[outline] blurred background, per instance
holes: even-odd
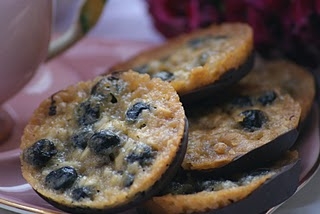
[[[145,0],[108,0],[102,16],[94,29],[88,34],[91,36],[107,39],[126,40],[134,40],[152,42],[159,42],[164,39],[154,28],[150,17],[148,13],[147,4]],[[74,21],[75,15],[74,15],[81,2],[78,0],[54,0],[54,9],[55,13],[54,22],[54,33],[64,32],[70,24]]]
[[[142,41],[159,42],[167,38],[171,37],[200,28],[205,27],[213,23],[219,23],[227,21],[237,21],[249,23],[253,28],[255,35],[255,47],[262,55],[270,57],[288,57],[298,63],[313,68],[317,67],[320,60],[320,0],[245,0],[120,0],[109,0],[106,5],[105,10],[99,22],[89,35],[109,39],[125,39]],[[73,13],[81,2],[77,0],[55,0],[55,32],[63,32],[72,21]]]

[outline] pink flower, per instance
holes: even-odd
[[[268,11],[274,13],[276,13],[282,11],[287,8],[290,3],[290,0],[246,0],[245,2],[255,8],[261,11]]]
[[[239,21],[246,22],[251,25],[254,30],[255,34],[255,42],[257,46],[266,47],[274,42],[273,32],[275,28],[276,23],[273,22],[274,18],[274,12],[270,13],[268,8],[263,8],[266,10],[261,10],[264,6],[263,1],[247,1],[231,0],[227,0],[223,2],[225,2],[224,18],[225,21]],[[272,28],[269,26],[274,26]],[[260,2],[260,4],[257,3]],[[267,6],[270,7],[270,5]]]
[[[320,59],[320,0],[147,0],[150,12],[153,18],[156,27],[161,33],[167,37],[175,36],[185,32],[189,32],[195,29],[203,27],[213,23],[219,23],[225,21],[237,21],[246,22],[252,26],[255,34],[255,45],[258,51],[264,55],[272,55],[275,53],[291,57],[300,63],[312,66],[319,65]]]
[[[152,15],[155,27],[166,37],[172,37],[180,34],[185,32],[189,32],[197,28],[205,27],[209,24],[219,21],[219,15],[216,7],[212,4],[210,0],[147,0],[149,7],[149,11]]]
[[[171,4],[166,0],[162,0],[154,1],[150,0],[149,3],[149,9],[154,18],[154,24],[157,29],[165,36],[167,37],[171,37],[179,34],[186,31],[187,21],[186,17],[186,13],[184,9],[185,5],[184,6],[183,1],[175,1],[174,0],[175,4]]]
[[[320,15],[320,0],[316,0],[315,7],[317,14]]]

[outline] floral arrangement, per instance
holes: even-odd
[[[220,23],[226,21],[236,21],[245,22],[251,25],[255,34],[255,47],[260,54],[267,57],[284,56],[294,60],[299,63],[313,68],[320,65],[320,0],[147,0],[149,7],[149,11],[153,19],[155,28],[166,37],[171,37],[216,23]]]

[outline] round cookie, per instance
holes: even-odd
[[[194,177],[184,170],[174,179],[160,195],[156,196],[149,200],[144,205],[144,209],[148,209],[149,213],[156,214],[160,214],[204,213],[224,214],[231,213],[262,213],[288,199],[296,190],[299,184],[299,178],[301,167],[297,152],[288,152],[278,161],[261,167],[246,173],[237,174],[227,177],[212,177],[209,173],[201,177]]]
[[[256,85],[244,84],[240,84],[229,93],[224,93],[220,99],[213,99],[200,102],[189,106],[185,106],[186,113],[189,121],[189,131],[187,152],[181,167],[187,170],[214,170],[223,173],[227,173],[252,168],[261,163],[273,160],[279,157],[293,145],[298,135],[297,129],[299,122],[301,111],[300,105],[288,94],[276,88],[260,88]]]
[[[239,80],[243,76],[250,71],[253,65],[253,33],[250,25],[239,23],[225,23],[220,25],[216,25],[174,38],[159,46],[143,52],[135,56],[128,60],[115,65],[110,70],[110,71],[128,69],[132,69],[140,73],[147,73],[153,78],[157,77],[170,82],[181,97],[182,100],[188,101],[188,98],[195,98],[206,93],[201,94],[202,88],[211,91],[216,91]],[[218,82],[217,86],[208,87]]]
[[[303,121],[306,119],[314,101],[316,91],[315,80],[311,72],[304,68],[292,62],[284,60],[265,61],[259,58],[257,58],[254,68],[248,75],[241,80],[241,83],[244,84],[250,83],[251,84],[255,83],[259,85],[259,87],[278,87],[287,92],[301,105],[301,120]]]
[[[185,153],[187,138],[187,122],[182,105],[176,92],[169,83],[156,79],[150,80],[149,76],[130,71],[114,73],[71,86],[54,94],[49,98],[43,101],[35,111],[25,129],[20,147],[22,151],[21,157],[22,171],[23,176],[39,195],[58,208],[73,213],[112,213],[127,209],[146,199],[159,191],[174,175],[181,163]]]

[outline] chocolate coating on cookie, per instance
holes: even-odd
[[[301,170],[301,166],[297,152],[288,152],[282,158],[275,162],[263,165],[253,171],[230,175],[227,177],[212,177],[209,172],[205,177],[193,177],[186,172],[181,172],[166,189],[162,194],[154,197],[144,204],[144,209],[153,214],[168,213],[172,214],[195,213],[216,213],[220,214],[235,213],[262,213],[276,205],[284,201],[294,194],[299,184],[299,177]]]
[[[200,100],[206,99],[210,99],[210,97],[218,97],[220,92],[221,93],[224,89],[225,90],[229,89],[227,88],[233,85],[239,81],[251,71],[254,65],[255,58],[255,54],[253,53],[248,56],[248,58],[243,63],[236,68],[231,69],[227,71],[216,81],[211,84],[209,84],[200,88],[189,91],[186,93],[180,95],[181,101],[185,104],[189,105]]]

